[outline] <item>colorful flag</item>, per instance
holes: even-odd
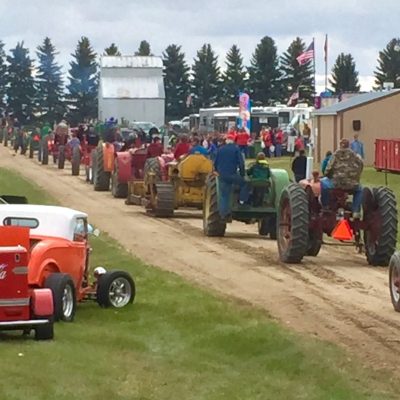
[[[314,59],[314,40],[308,47],[306,51],[299,55],[296,59],[299,64],[299,65],[303,65],[307,63],[309,61],[313,59]]]
[[[238,127],[241,128],[245,128],[247,132],[250,132],[250,128],[251,106],[250,98],[248,94],[244,92],[240,92],[239,95],[239,110]]]
[[[299,99],[299,95],[298,91],[297,91],[293,93],[290,97],[287,103],[287,106],[291,106],[293,104]]]
[[[326,33],[324,48],[324,59],[325,63],[327,63],[328,57],[328,36]]]

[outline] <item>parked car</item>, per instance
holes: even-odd
[[[48,288],[52,291],[54,306],[54,320],[72,321],[75,314],[77,302],[89,299],[96,300],[101,307],[112,307],[121,308],[133,302],[135,295],[135,286],[133,278],[126,272],[117,270],[107,271],[102,267],[95,268],[91,277],[89,262],[90,249],[88,239],[89,232],[93,230],[88,223],[86,213],[63,207],[22,204],[2,204],[0,208],[0,225],[9,228],[0,230],[0,246],[22,246],[29,251],[28,270],[28,283],[30,288]]]

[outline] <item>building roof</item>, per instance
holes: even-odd
[[[398,94],[400,93],[400,89],[392,89],[394,90],[386,91],[370,92],[354,96],[346,100],[332,105],[327,107],[322,108],[312,113],[312,115],[316,116],[331,115],[337,115],[337,113],[369,103],[387,97]]]
[[[102,56],[100,59],[100,67],[103,68],[163,68],[163,63],[161,57],[153,56]]]
[[[100,90],[100,94],[103,99],[146,99],[165,99],[165,92],[163,78],[151,76],[147,77],[136,77],[132,78],[126,77],[105,77],[101,77]]]

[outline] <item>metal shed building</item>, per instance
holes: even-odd
[[[313,122],[314,136],[316,140],[316,157],[319,162],[324,158],[325,154],[328,150],[334,151],[338,148],[340,140],[344,138],[352,140],[355,133],[359,133],[359,139],[364,143],[365,161],[365,165],[373,165],[375,152],[375,141],[378,137],[387,139],[399,137],[400,117],[400,90],[389,90],[391,91],[374,92],[366,93],[355,96],[347,100],[321,109],[312,113],[313,117]]]
[[[99,107],[98,115],[100,120],[112,117],[120,119],[123,118],[131,122],[136,121],[146,121],[154,123],[158,127],[163,125],[165,121],[165,93],[163,75],[163,65],[161,57],[125,56],[102,56],[100,60]]]

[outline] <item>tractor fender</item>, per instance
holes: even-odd
[[[131,177],[132,172],[131,161],[132,157],[130,153],[127,151],[125,152],[117,152],[116,155],[116,160],[118,171],[118,182],[121,183],[127,183]]]
[[[283,189],[284,189],[288,186],[290,182],[289,175],[287,171],[283,169],[271,169],[271,193],[275,208],[277,211],[279,208],[280,200]]]
[[[54,312],[53,298],[51,289],[43,288],[45,289],[34,289],[32,293],[32,307],[34,316],[39,317],[45,317],[52,316]]]
[[[115,155],[114,145],[110,143],[103,143],[102,148],[103,146],[103,155],[104,171],[107,172],[113,172]]]

